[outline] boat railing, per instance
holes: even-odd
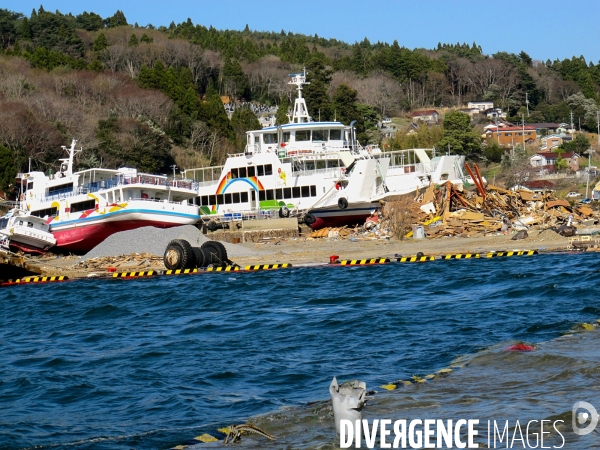
[[[325,178],[339,178],[342,174],[342,168],[336,167],[338,168],[313,169],[303,169],[292,166],[292,172],[294,176],[304,176],[317,175],[321,175]]]
[[[160,177],[156,177],[140,175],[134,176],[120,176],[110,179],[88,183],[84,185],[71,188],[67,188],[55,191],[48,195],[44,194],[30,195],[29,198],[39,201],[56,201],[78,195],[91,193],[123,186],[138,185],[162,187],[187,190],[194,194],[198,193],[200,183],[187,179],[171,180]]]

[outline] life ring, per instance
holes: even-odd
[[[282,171],[281,167],[278,168],[278,173],[281,173]]]
[[[279,217],[282,218],[288,218],[290,214],[290,211],[288,207],[284,205],[279,210]]]
[[[336,190],[340,190],[341,188],[341,184],[340,182],[336,182],[335,184],[335,188]]]
[[[338,205],[340,209],[346,209],[348,206],[348,202],[346,198],[344,197],[340,197],[338,201]]]

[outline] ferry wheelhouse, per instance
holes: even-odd
[[[200,218],[193,199],[197,196],[198,184],[190,180],[173,180],[166,176],[138,173],[136,169],[126,168],[115,170],[97,168],[73,172],[73,158],[79,150],[74,149],[77,141],[73,140],[70,148],[63,146],[70,156],[62,159],[60,171],[47,177],[43,172],[30,172],[17,175],[17,180],[22,186],[20,208],[33,216],[44,218],[55,238],[57,249],[77,253],[87,252],[113,233],[146,226],[163,228],[196,223]]]

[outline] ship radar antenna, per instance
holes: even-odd
[[[309,116],[305,100],[302,96],[302,86],[310,84],[311,83],[306,81],[306,70],[305,67],[301,73],[290,74],[291,79],[287,84],[295,85],[297,90],[298,96],[295,100],[293,111],[290,123],[303,123],[310,122],[310,116]]]

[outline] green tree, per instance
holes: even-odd
[[[281,96],[280,101],[276,115],[276,119],[275,124],[277,125],[281,125],[289,123],[288,110],[289,112],[289,105],[288,100],[286,96]]]
[[[144,32],[140,40],[140,41],[144,43],[151,43],[153,42],[153,38],[151,38],[145,33]]]
[[[246,131],[261,129],[261,126],[256,115],[248,108],[236,108],[231,117],[231,125],[235,134],[235,145],[237,150],[242,151],[244,150],[246,142]]]
[[[99,33],[93,44],[93,50],[97,52],[101,51],[107,48],[108,46],[108,42],[104,33]]]
[[[115,27],[128,25],[127,21],[124,14],[121,10],[117,10],[115,14],[105,20],[105,26],[108,28],[113,28]]]
[[[442,139],[437,143],[436,147],[444,152],[447,148],[453,153],[465,155],[469,158],[475,158],[481,156],[481,139],[478,133],[474,131],[470,123],[470,115],[459,111],[453,111],[446,114],[443,123],[444,134]]]
[[[137,47],[139,43],[136,35],[134,34],[132,34],[128,42],[128,46],[131,47]]]
[[[6,192],[7,192],[9,187],[14,181],[15,173],[17,173],[18,169],[15,163],[16,158],[12,151],[8,148],[0,144],[0,190]]]
[[[96,31],[104,28],[104,22],[101,16],[95,13],[88,13],[84,11],[82,14],[76,16],[75,20],[78,28],[84,29],[88,31]]]
[[[573,152],[583,156],[584,152],[590,149],[590,142],[588,138],[582,133],[577,133],[575,137],[572,141],[565,141],[557,148],[556,152]]]

